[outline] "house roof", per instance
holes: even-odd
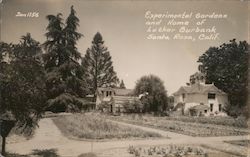
[[[131,89],[121,89],[115,88],[117,89],[113,89],[115,90],[115,94],[118,95],[123,96],[127,95],[131,95],[133,92],[133,90]]]
[[[200,72],[196,72],[192,75],[190,76],[192,77],[205,77],[205,74]]]
[[[105,91],[114,91],[115,93],[115,95],[119,96],[123,96],[130,95],[134,92],[133,91],[132,89],[127,89],[113,88],[109,87],[105,88],[103,87],[101,87],[97,89],[98,92]]]
[[[178,91],[173,94],[174,95],[186,94],[199,93],[203,94],[210,93],[214,93],[221,94],[225,95],[226,93],[219,89],[213,84],[201,84],[197,83],[189,86],[184,86],[180,87]]]

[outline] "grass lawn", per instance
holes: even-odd
[[[191,122],[190,119],[185,121],[183,121],[175,119],[171,119],[168,117],[143,116],[125,115],[123,116],[118,116],[114,117],[110,116],[109,118],[113,119],[114,120],[121,121],[133,124],[146,126],[174,132],[192,136],[200,136],[204,137],[213,136],[227,136],[240,135],[244,135],[249,134],[249,130],[245,128],[239,127],[233,127],[226,125],[218,125],[214,123],[216,122],[210,123],[203,123],[195,121]]]
[[[242,146],[247,147],[249,147],[250,145],[250,140],[236,140],[238,141],[234,140],[236,141],[224,141],[231,144]]]
[[[101,116],[94,114],[76,114],[74,115],[57,117],[53,119],[54,122],[57,126],[62,132],[62,133],[68,137],[74,138],[85,139],[122,139],[134,137],[135,138],[157,137],[161,137],[162,136],[158,134],[153,132],[147,132],[142,130],[129,127],[113,123],[105,119]]]

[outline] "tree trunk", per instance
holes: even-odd
[[[2,153],[1,153],[4,157],[6,154],[5,149],[6,141],[6,137],[2,137]]]

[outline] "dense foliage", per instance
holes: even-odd
[[[131,101],[125,101],[125,103],[123,104],[125,112],[128,113],[141,113],[143,109],[144,106],[140,100],[135,99]]]
[[[229,98],[230,104],[226,109],[229,115],[234,115],[240,113],[234,112],[246,106],[247,94],[248,60],[248,45],[246,41],[244,41],[237,43],[235,38],[228,43],[224,43],[218,47],[211,47],[201,56],[199,58],[198,62],[201,63],[200,68],[201,71],[206,74],[206,79],[207,83],[213,83],[220,89],[227,93]]]
[[[49,22],[46,35],[47,39],[44,44],[44,47],[46,52],[44,56],[45,68],[47,73],[46,76],[46,81],[47,93],[48,99],[49,109],[55,111],[63,111],[67,110],[74,111],[78,110],[81,105],[83,105],[82,100],[86,93],[85,89],[85,83],[83,78],[83,72],[79,63],[81,56],[76,47],[76,43],[80,38],[83,35],[77,32],[77,28],[79,25],[79,19],[75,16],[76,13],[72,5],[70,14],[66,20],[66,23],[64,24],[61,17],[61,14],[53,15],[48,15],[47,18]]]
[[[135,90],[134,88],[134,93],[135,95],[139,95],[144,93],[148,93],[148,95],[142,99],[142,103],[144,104],[144,112],[154,112],[163,111],[167,109],[167,102],[168,104],[167,97],[167,91],[166,91],[162,80],[158,77],[153,75],[148,75],[150,76],[144,76],[139,79],[136,83]]]
[[[1,59],[0,90],[0,110],[2,114],[7,112],[11,112],[14,116],[17,121],[19,126],[24,128],[31,128],[35,126],[37,121],[41,116],[44,110],[46,98],[45,93],[45,85],[44,78],[45,74],[43,66],[42,57],[42,52],[40,46],[38,42],[31,38],[30,34],[25,35],[27,36],[22,36],[21,40],[19,44],[12,44],[2,43],[0,44],[1,54]]]
[[[113,66],[112,59],[110,53],[105,45],[101,34],[97,32],[93,39],[91,48],[88,48],[86,53],[82,61],[82,65],[84,72],[86,80],[87,78],[88,87],[90,90],[90,94],[95,94],[97,88],[100,87],[116,87],[118,82],[119,81]]]

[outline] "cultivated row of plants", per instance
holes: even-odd
[[[116,120],[125,122],[133,124],[146,126],[174,132],[192,136],[205,136],[203,137],[210,136],[221,136],[240,135],[245,135],[249,133],[247,129],[243,129],[239,128],[220,125],[210,124],[206,124],[182,121],[174,120],[169,120],[165,118],[167,117],[160,117],[146,116],[140,115],[142,116],[130,116],[110,117],[114,120]]]
[[[135,137],[133,138],[157,137],[161,137],[162,136],[158,134],[153,132],[144,131],[140,129],[137,129],[113,123],[97,115],[89,114],[74,114],[76,115],[69,116],[65,116],[57,117],[53,119],[55,123],[58,127],[67,137],[85,139],[115,139],[113,138],[120,139]]]
[[[247,123],[247,119],[244,117],[240,117],[236,118],[228,117],[217,116],[207,117],[199,117],[183,116],[178,116],[173,117],[164,117],[165,119],[170,120],[174,120],[186,122],[193,122],[205,124],[212,124],[221,125],[237,127],[242,128],[246,128],[248,127]]]
[[[183,146],[173,145],[170,145],[166,146],[156,146],[144,148],[140,147],[129,146],[128,151],[131,154],[135,157],[184,157],[182,156],[189,157],[207,157],[208,155],[206,151],[200,147],[196,146],[197,147],[191,146]]]
[[[172,120],[185,122],[189,122],[206,124],[210,124],[221,125],[226,126],[243,128],[247,128],[248,126],[247,122],[248,120],[247,118],[242,116],[237,118],[235,118],[227,116],[223,117],[224,116],[219,116],[203,117],[185,116],[173,116],[169,115],[171,116],[157,117],[160,119]],[[146,119],[147,119],[146,117],[150,118],[151,117],[155,115],[149,114],[142,114],[144,115],[138,114],[130,114],[132,118],[136,120],[139,119],[139,120],[143,118]]]

